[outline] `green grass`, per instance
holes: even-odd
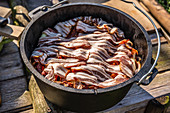
[[[170,13],[170,0],[157,0],[166,10]]]

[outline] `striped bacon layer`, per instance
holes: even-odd
[[[135,75],[141,68],[140,59],[138,55],[138,51],[133,48],[133,43],[129,40],[125,38],[124,33],[120,29],[105,21],[100,18],[93,18],[90,16],[86,16],[84,17],[79,17],[62,22],[57,23],[54,27],[54,29],[49,28],[43,31],[42,35],[39,40],[37,48],[33,52],[31,56],[31,61],[33,66],[47,79],[65,86],[68,87],[72,87],[78,89],[89,89],[104,88],[117,85],[127,80]]]

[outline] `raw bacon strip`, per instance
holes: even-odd
[[[136,67],[135,74],[137,74],[141,68],[141,64],[138,60],[136,63],[137,66]]]
[[[99,30],[95,27],[97,26],[91,26],[82,22],[83,21],[79,21],[77,22],[76,31],[79,32],[90,33],[94,33],[92,32]]]
[[[75,26],[76,24],[76,22],[72,20],[69,20],[66,22],[72,26]]]
[[[130,78],[132,78],[134,73],[133,67],[133,63],[130,58],[127,58],[123,56],[120,58],[120,63],[121,71]]]
[[[32,55],[31,56],[32,60],[33,58],[35,62],[41,62],[39,63],[44,64],[45,61],[47,57],[48,57],[46,53],[38,51],[33,51]]]
[[[91,24],[90,25],[94,22],[92,22],[92,17],[90,16],[85,16],[82,21],[87,24]]]
[[[124,33],[123,31],[118,28],[117,32],[116,32],[118,37],[121,38],[125,39],[123,38],[125,38]],[[120,40],[119,38],[118,42]]]
[[[106,60],[106,62],[110,63],[119,62],[120,62],[120,58],[123,56],[127,58],[129,58],[125,52],[115,52],[115,56],[112,57]]]
[[[57,23],[54,27],[59,33],[62,33],[60,34],[64,37],[67,37],[71,30],[72,26],[76,25],[75,24],[75,22],[71,21],[67,21],[65,22],[61,22]]]
[[[110,30],[110,32],[108,33],[112,34],[116,34],[116,36],[114,35],[116,38],[117,36],[117,41],[119,41],[123,39],[124,39],[125,35],[124,37],[124,32],[119,29],[120,28],[114,27]]]
[[[55,36],[57,37],[49,37],[48,36],[40,38],[38,43],[43,43],[49,41],[60,41],[64,38],[57,36],[59,37]]]
[[[96,77],[87,73],[83,72],[78,72],[76,73],[69,73],[66,78],[67,81],[76,81],[74,80],[78,81],[77,80],[82,82],[83,83],[87,84],[88,85],[96,85],[96,87],[98,82]]]
[[[63,42],[59,44],[63,46],[64,46],[64,47],[72,49],[81,48],[90,48],[91,46],[89,42],[85,40],[75,40],[68,42]]]
[[[127,56],[131,57],[132,56],[132,52],[127,48],[126,48],[124,44],[123,44],[117,48],[118,53],[119,52],[123,52],[127,54]]]
[[[97,26],[102,26],[104,24],[108,24],[108,23],[100,18],[99,23],[98,21]]]
[[[49,28],[45,30],[44,29],[43,34],[45,34],[46,36],[53,37],[60,37],[61,35],[62,34],[58,33],[54,30],[50,28]],[[40,39],[41,39],[41,38],[40,37]]]
[[[76,22],[83,19],[83,17],[78,17],[71,19],[72,21]]]
[[[45,54],[43,52],[39,51],[33,51],[32,56],[31,54],[31,58],[38,58],[43,56]]]
[[[97,26],[100,20],[100,18],[93,18],[92,21],[93,25],[96,26]]]
[[[57,63],[51,63],[44,69],[43,73],[47,73],[47,76],[49,74],[58,76],[62,78],[65,78],[66,74],[68,70],[65,68],[64,68],[63,64]]]
[[[128,39],[122,39],[124,40],[117,41],[113,41],[113,44],[116,46],[121,46],[123,44],[128,44],[126,43],[131,44],[132,42]],[[113,37],[114,37],[114,36],[113,35]]]
[[[129,79],[127,78],[125,78],[125,77],[121,75],[117,75],[114,79],[109,79],[103,82],[101,82],[97,85],[100,87],[104,88],[114,86],[123,82]]]
[[[46,63],[46,64],[53,63],[75,63],[79,61],[78,59],[70,58],[63,59],[53,58],[47,58]]]
[[[46,60],[46,64],[58,63],[59,64],[63,65],[63,67],[67,68],[76,67],[82,65],[86,65],[86,62],[81,61],[80,63],[78,59],[69,58],[65,59],[49,58]]]
[[[115,27],[114,28],[112,24],[104,23],[105,24],[101,24],[96,27],[99,29],[100,29],[104,31],[108,31],[108,33],[115,36],[118,42],[119,41],[121,40],[124,39],[124,34],[119,28]],[[112,28],[111,29],[111,27],[112,27]]]
[[[98,41],[87,41],[91,44],[89,45],[92,45],[92,47],[97,48],[99,47],[102,48],[106,51],[107,51],[108,54],[111,55],[109,54],[114,54],[116,51],[118,47],[112,45],[109,41],[105,40],[102,40]]]
[[[88,34],[82,33],[78,33],[77,37],[78,36],[79,37],[87,35]]]
[[[77,40],[82,40],[93,41],[106,40],[113,42],[115,42],[114,36],[113,38],[110,34],[109,34],[106,32],[102,33],[96,34],[90,34],[83,36],[77,37]]]
[[[134,60],[136,56],[137,54],[138,56],[138,51],[132,47],[133,43],[132,42],[128,42],[124,45],[130,50],[131,50]]]
[[[100,26],[97,26],[97,28],[103,31],[105,31],[109,33],[109,32],[111,28],[110,29],[109,24],[104,24]],[[110,25],[112,25],[111,23]]]
[[[67,42],[77,38],[73,37],[72,37],[68,39],[66,39],[62,37],[57,37],[59,38],[53,37],[43,37],[42,41],[40,38],[38,45],[38,46],[42,47],[43,46],[56,45],[60,45],[61,42]]]
[[[110,57],[110,56],[107,51],[103,48],[99,47],[94,47],[89,50],[89,54],[96,54],[100,56],[103,60],[105,60]]]
[[[108,67],[107,65],[106,72],[113,73],[111,74],[116,73],[117,73],[121,72],[120,67],[120,65],[109,65]],[[123,73],[123,75],[124,75],[124,74]]]
[[[55,43],[56,42],[61,42],[63,40],[56,38],[54,39],[50,39],[44,40],[38,43],[38,45],[39,47],[51,45]]]
[[[52,66],[51,69],[47,69],[43,71],[43,73],[46,72],[47,74],[46,73],[45,78],[47,78],[49,80],[53,81],[55,78],[54,74],[54,70]]]
[[[68,22],[70,21],[65,21],[64,24],[64,26],[70,29],[73,27],[71,26],[75,26],[75,24],[73,25]]]
[[[73,51],[60,50],[59,52],[59,56],[61,56],[65,58],[75,58],[81,60],[87,60],[89,56],[89,52],[86,50],[80,48],[78,49],[77,49]]]
[[[91,54],[90,53],[89,58],[87,61],[88,64],[98,64],[106,66],[110,65],[104,61],[99,55],[95,54]]]
[[[73,72],[78,71],[88,72],[88,73],[92,74],[92,75],[97,77],[99,81],[104,81],[110,78],[111,78],[109,74],[108,75],[102,67],[89,64],[86,65],[88,66],[81,65],[83,66],[76,67],[72,67],[71,69]]]
[[[121,83],[129,79],[130,78],[128,78],[124,75],[118,74],[120,75],[118,75],[113,79],[117,80],[115,81]]]
[[[82,65],[86,65],[86,62],[79,62],[73,63],[74,62],[70,63],[64,63],[64,67],[66,68],[77,67]]]
[[[104,88],[114,86],[118,84],[116,81],[117,80],[112,79],[108,79],[108,80],[103,81],[105,82],[100,82],[98,85],[99,87]]]
[[[47,54],[47,56],[55,56],[53,55],[57,56],[58,54],[58,50],[54,48],[47,47],[43,46],[45,47],[40,47],[35,49],[34,51],[41,51]]]
[[[112,49],[117,50],[118,47],[117,47],[112,44],[107,40],[99,40],[97,41],[88,41],[92,46],[97,47],[109,48]]]
[[[57,49],[58,51],[63,50],[69,51],[73,51],[73,49],[70,49],[65,47],[58,44],[59,45],[52,45],[48,46],[48,47]]]
[[[97,26],[100,20],[100,18],[92,18],[92,16],[86,16],[82,19],[82,23],[83,22],[90,25]]]

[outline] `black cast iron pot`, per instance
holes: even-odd
[[[131,17],[125,13],[117,9],[99,4],[89,3],[73,3],[71,4],[67,4],[60,6],[52,8],[48,8],[46,7],[37,14],[34,17],[25,29],[22,35],[20,45],[20,50],[23,60],[25,64],[35,77],[40,89],[46,98],[51,102],[65,109],[73,111],[82,112],[91,112],[100,111],[111,107],[116,104],[123,99],[133,84],[139,81],[142,76],[148,72],[152,65],[151,61],[152,57],[152,49],[151,40],[148,35],[144,28],[135,20]],[[34,50],[37,45],[40,36],[43,30],[47,29],[48,27],[52,27],[59,22],[68,20],[75,17],[84,16],[89,16],[87,15],[94,17],[98,17],[118,27],[125,32],[125,37],[130,39],[134,43],[134,47],[138,50],[140,55],[142,59],[142,67],[140,71],[133,77],[127,81],[115,86],[96,90],[90,89],[84,89],[82,90],[66,87],[63,86],[48,80],[41,75],[31,64],[29,60],[33,50]],[[154,77],[157,73],[157,71],[154,67],[150,79],[142,82],[144,84],[149,84]]]

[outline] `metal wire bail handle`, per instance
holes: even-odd
[[[56,7],[61,4],[68,3],[68,0],[64,0],[62,1],[57,3],[51,6],[46,5],[40,6],[34,9],[30,12],[29,12],[28,16],[29,14],[30,19],[34,19],[32,18],[35,17],[37,15],[45,12],[49,10],[47,9],[51,9],[55,7]]]
[[[41,10],[44,11],[45,11],[49,8],[53,8],[61,4],[69,2],[67,1],[69,0],[64,0],[51,6],[45,5],[43,6]]]
[[[155,29],[158,41],[158,46],[156,58],[152,66],[148,72],[139,80],[138,85],[140,85],[145,78],[146,80],[146,78],[153,70],[156,65],[156,63],[157,63],[160,52],[160,48],[161,44],[160,41],[160,37],[157,29],[156,26],[150,17],[143,11],[139,8],[138,8],[134,2],[124,0],[120,0],[124,2],[133,4],[133,6],[146,16],[150,21],[154,27],[154,29]]]

